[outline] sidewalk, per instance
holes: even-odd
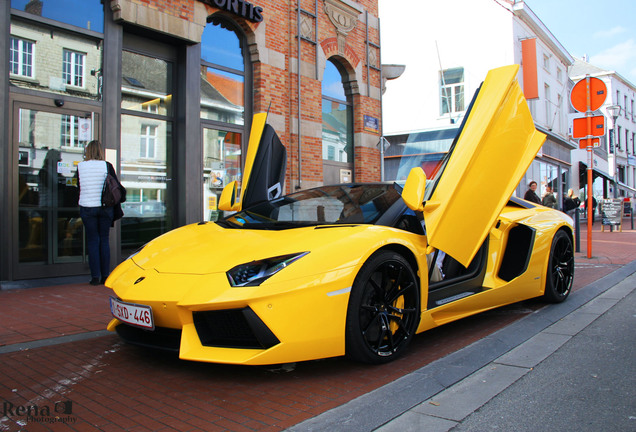
[[[469,376],[419,404],[376,430],[383,432],[427,431],[431,432],[456,431],[513,430],[521,432],[572,430],[585,431],[614,430],[619,431],[636,430],[636,378],[633,372],[635,353],[633,332],[635,323],[634,314],[636,307],[636,273],[629,277],[581,307],[557,321],[520,345],[504,354]],[[515,324],[528,325],[524,320]],[[636,271],[636,265],[631,265],[632,270]]]

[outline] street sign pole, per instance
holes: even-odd
[[[593,197],[592,175],[593,165],[593,150],[595,146],[599,146],[600,142],[599,138],[593,138],[605,135],[605,124],[604,119],[599,116],[593,116],[593,112],[599,109],[605,101],[607,93],[607,89],[605,83],[598,78],[592,77],[588,74],[586,77],[575,84],[570,93],[570,100],[574,109],[579,112],[585,112],[585,119],[575,119],[573,123],[573,128],[574,138],[580,138],[584,141],[579,140],[579,149],[585,148],[587,152],[587,215],[588,222],[587,241],[587,259],[592,257]]]
[[[587,222],[588,227],[587,232],[587,257],[588,259],[592,257],[592,238],[593,216],[594,209],[593,206],[593,192],[592,188],[593,178],[592,172],[593,164],[592,124],[591,95],[590,80],[590,76],[586,74],[586,103],[587,107],[586,111],[587,125],[587,147],[586,147],[588,159],[587,174]]]

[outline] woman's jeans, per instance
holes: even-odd
[[[113,207],[84,207],[80,206],[80,216],[84,224],[87,240],[87,247],[89,259],[89,265],[92,279],[104,279],[110,274],[110,261],[109,232],[113,219]]]

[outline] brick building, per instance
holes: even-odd
[[[275,128],[287,150],[286,192],[328,183],[380,180],[381,88],[378,0],[10,0],[0,5],[0,50],[5,56],[1,63],[0,142],[0,227],[3,246],[0,250],[0,281],[87,274],[88,270],[84,236],[77,204],[77,189],[73,178],[85,146],[92,139],[100,139],[128,192],[124,218],[110,231],[113,265],[150,239],[183,224],[219,218],[217,202],[223,186],[232,180],[240,180],[252,114],[268,111],[268,122]]]

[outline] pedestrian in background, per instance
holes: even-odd
[[[574,193],[573,189],[569,189],[566,197],[564,201],[564,210],[569,216],[573,217],[575,211],[580,205],[580,200]]]
[[[536,193],[537,186],[537,182],[535,181],[531,181],[528,186],[528,189],[525,194],[524,197],[525,200],[536,203],[537,204],[541,204],[541,200]]]
[[[541,204],[549,208],[558,209],[556,197],[553,194],[551,186],[547,185],[546,187],[546,191],[542,199],[542,200]]]
[[[85,228],[91,278],[89,282],[92,285],[99,285],[104,283],[110,272],[110,258],[109,233],[114,215],[114,208],[102,206],[102,194],[107,173],[112,170],[111,174],[115,173],[112,165],[104,160],[104,153],[99,141],[93,140],[85,147],[84,156],[84,161],[78,164],[78,176],[80,216]]]
[[[592,218],[592,222],[595,222],[595,211],[597,207],[598,204],[596,199],[593,195],[592,198],[592,215],[591,213]],[[589,200],[585,199],[584,204],[585,213],[587,216],[588,208],[588,201]]]

